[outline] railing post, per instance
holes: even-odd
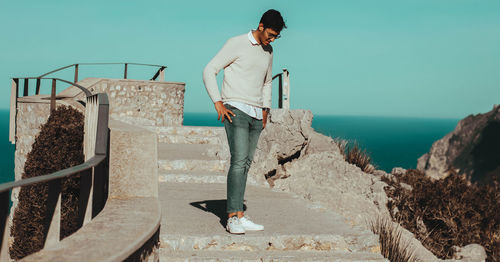
[[[124,79],[127,79],[127,75],[128,65],[129,64],[125,63],[124,74]]]
[[[93,177],[94,177],[92,169],[80,172],[80,188],[79,211],[79,226],[83,226],[90,222],[92,218],[93,188]]]
[[[278,108],[283,108],[282,93],[283,95],[282,84],[282,74],[280,74],[279,77],[279,92],[278,96],[279,96]]]
[[[57,179],[49,182],[49,186],[48,190],[47,207],[45,221],[46,238],[44,244],[44,249],[52,247],[57,245],[60,241],[61,210],[61,179]]]
[[[77,64],[75,64],[75,70],[74,79],[74,83],[77,83],[78,81],[78,71],[79,65]]]
[[[50,102],[50,111],[54,110],[55,109],[56,101],[56,80],[54,79],[53,78],[52,83],[51,97]]]
[[[109,101],[106,93],[97,95],[98,103],[97,101],[98,109],[98,114],[96,124],[95,152],[95,154],[107,155],[108,146],[109,140],[108,128],[109,118]]]
[[[23,96],[28,96],[29,86],[29,79],[25,78],[27,79],[24,79],[24,89]]]
[[[97,117],[98,109],[98,98],[97,100],[98,94],[87,97],[85,116],[84,131],[84,153],[85,161],[95,156],[95,152],[97,124],[98,116]],[[81,175],[81,197],[87,199],[82,199],[84,204],[85,212],[83,217],[82,215],[83,222],[82,226],[86,224],[91,221],[92,216],[93,196],[94,186],[93,188],[94,180],[94,168],[88,171]]]
[[[160,72],[160,80],[158,81],[164,81],[165,77],[165,67],[161,67]]]
[[[0,193],[0,261],[8,261],[10,260],[8,240],[9,239],[8,220],[9,210],[10,190],[8,190]]]
[[[11,94],[10,107],[10,115],[9,136],[9,141],[13,144],[17,143],[16,142],[16,125],[17,105],[18,91],[18,87],[19,79],[16,78],[12,80]]]
[[[39,78],[37,78],[36,82],[36,86],[35,95],[39,95],[40,91],[40,89],[41,79]]]
[[[289,71],[285,68],[284,67],[282,77],[283,75],[282,97],[283,101],[282,105],[284,109],[290,109],[290,86]]]
[[[109,142],[109,131],[108,127],[109,115],[109,101],[106,93],[97,94],[97,108],[98,106],[97,115],[96,135],[95,142],[95,155],[107,155],[109,160],[108,148]],[[109,178],[109,169],[108,160],[106,159],[97,166],[93,168],[93,190],[92,217],[96,216],[104,207],[107,200],[108,193],[107,189],[109,184],[108,182]]]

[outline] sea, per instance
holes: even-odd
[[[373,164],[379,169],[389,172],[395,167],[416,168],[417,159],[429,150],[433,142],[441,138],[455,128],[459,119],[408,118],[404,117],[345,116],[328,115],[313,115],[312,127],[318,132],[333,138],[339,138],[347,140],[351,143],[356,143],[367,152],[372,159]],[[9,133],[9,110],[0,110],[0,183],[14,181],[14,158],[15,146],[8,141]],[[222,126],[215,113],[186,113],[184,115],[184,125],[211,126]]]

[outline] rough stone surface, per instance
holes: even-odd
[[[486,260],[487,256],[487,255],[484,249],[481,245],[477,244],[469,244],[469,245],[462,247],[457,247],[454,256],[455,259],[460,259],[461,261],[468,262],[482,262]]]
[[[301,110],[284,111],[280,110],[272,110],[270,115],[271,121],[261,135],[254,160],[249,175],[261,185],[266,185],[265,178],[273,190],[290,191],[323,207],[341,214],[347,223],[361,226],[368,229],[371,221],[378,217],[391,220],[386,204],[388,200],[383,187],[388,185],[380,180],[383,176],[391,177],[392,175],[379,170],[375,175],[362,172],[359,168],[345,161],[336,143],[330,138],[317,133],[311,127],[312,116],[309,111]],[[417,240],[412,233],[397,225],[402,232],[403,241],[407,241],[417,257],[423,261],[440,261]],[[404,172],[404,169],[396,168],[393,172]]]
[[[147,197],[158,197],[158,179],[157,148],[157,139],[156,134],[145,129],[130,125],[114,120],[109,123],[110,129],[109,192],[109,198]]]
[[[110,118],[119,120],[123,122],[144,126],[178,126],[182,125],[183,119],[183,112],[185,84],[178,82],[166,82],[123,79],[89,78],[82,80],[85,86],[93,93],[99,93],[103,92],[107,93],[110,105]],[[67,94],[72,93],[77,100],[84,100],[84,94],[75,87],[69,87],[73,90],[65,90]]]
[[[364,173],[358,168],[344,161],[343,157],[340,153],[328,152],[317,152],[319,153],[308,154],[302,157],[284,165],[283,173],[280,178],[274,181],[274,188],[281,190],[294,192],[312,201],[319,201],[331,209],[341,213],[349,223],[357,225],[367,224],[371,219],[381,215],[385,216],[389,214],[386,206],[387,202],[387,198],[383,187],[387,185],[376,177]]]
[[[221,184],[166,183],[160,183],[162,218],[161,249],[175,251],[260,251],[263,255],[269,251],[289,251],[290,256],[294,256],[295,251],[321,252],[343,252],[353,255],[357,253],[372,253],[374,258],[382,259],[377,236],[365,229],[350,226],[345,223],[343,218],[336,213],[313,204],[292,194],[284,192],[275,192],[263,187],[247,186],[246,200],[247,212],[253,220],[265,225],[265,230],[260,232],[248,232],[244,235],[236,235],[228,234],[224,229],[226,185]],[[168,261],[170,257],[163,257]]]
[[[493,177],[500,178],[500,137],[500,105],[496,105],[491,111],[483,114],[471,115],[460,121],[454,131],[434,143],[428,153],[419,158],[417,168],[423,171],[430,177],[436,179],[441,179],[448,175],[450,170],[469,176],[472,181],[487,181],[492,179]]]
[[[50,111],[50,105],[41,103],[18,103],[18,107],[16,121],[16,134],[17,140],[16,140],[15,163],[15,179],[17,180],[21,179],[27,155],[30,151],[35,140],[40,131],[40,127],[47,122]]]
[[[382,258],[379,255],[367,252],[355,252],[351,253],[341,252],[322,252],[300,251],[282,251],[270,250],[265,252],[259,251],[176,251],[172,251],[164,249],[160,253],[161,257],[169,257],[164,261],[180,262],[184,262],[188,261],[193,262],[231,262],[235,261],[254,262],[291,262],[289,261],[312,262],[326,261],[333,262],[372,262],[389,261]]]
[[[67,261],[122,261],[132,254],[138,249],[155,234],[159,228],[161,212],[159,206],[158,198],[131,198],[129,199],[111,199],[106,203],[106,207],[92,221],[70,236],[64,239],[56,246],[49,249],[45,249],[24,258],[22,261],[48,261],[52,262]]]
[[[50,105],[48,100],[33,99],[33,100],[23,101],[26,99],[19,98],[17,103],[16,120],[16,145],[14,162],[15,160],[15,167],[14,172],[16,181],[21,179],[24,172],[25,163],[29,152],[31,151],[33,144],[40,131],[41,126],[47,122],[50,114]],[[8,224],[10,225],[12,222],[14,211],[18,204],[19,188],[15,188],[12,190],[11,197],[12,205]],[[71,106],[73,104],[66,101],[58,100],[56,106],[62,105]],[[83,108],[76,106],[72,107],[83,113]],[[10,227],[6,230],[10,231]]]
[[[391,172],[392,175],[400,175],[405,174],[407,170],[403,168],[399,167],[394,167]]]
[[[389,215],[386,207],[387,199],[383,188],[386,184],[380,181],[379,177],[364,173],[357,167],[346,162],[343,158],[337,145],[332,138],[325,136],[314,131],[311,126],[312,120],[312,115],[310,111],[302,110],[292,110],[272,109],[270,115],[270,121],[262,133],[259,141],[254,159],[249,174],[258,185],[273,186],[275,190],[288,191],[293,192],[307,199],[320,202],[338,212],[348,219],[350,224],[366,224],[368,218],[372,218],[381,213]]]
[[[312,122],[312,113],[307,110],[294,110],[272,109],[269,118],[269,122],[266,127],[262,132],[256,149],[254,159],[249,172],[249,176],[253,178],[258,184],[267,185],[266,180],[266,176],[270,176],[277,171],[280,165],[300,155],[307,145],[310,133],[313,129],[310,127]]]

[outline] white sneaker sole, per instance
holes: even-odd
[[[245,228],[246,231],[264,231],[264,228],[260,229],[247,229]]]
[[[245,234],[245,231],[241,232],[232,232],[228,229],[226,227],[226,230],[227,232],[232,234],[241,235]]]

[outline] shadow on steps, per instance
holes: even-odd
[[[219,217],[219,221],[223,227],[225,227],[227,223],[227,218],[228,220],[226,209],[226,199],[220,199],[218,200],[207,200],[195,202],[191,202],[190,205],[199,209],[203,210],[203,211],[212,213],[216,216]],[[246,211],[248,206],[244,205],[243,207],[244,211]]]

